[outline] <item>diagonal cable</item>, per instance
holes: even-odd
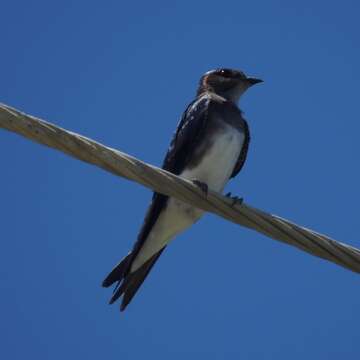
[[[178,199],[191,204],[206,211],[214,213],[228,220],[259,232],[274,239],[296,247],[304,251],[337,264],[360,274],[360,250],[332,239],[326,236],[300,226],[278,216],[262,211],[244,203],[232,206],[232,200],[218,193],[209,190],[207,196],[196,186],[189,181],[156,167],[141,161],[127,154],[105,146],[93,140],[61,128],[47,122],[21,112],[4,104],[0,104],[0,128],[14,132],[41,144],[54,148],[80,160],[97,166],[107,171],[143,185],[155,191]]]

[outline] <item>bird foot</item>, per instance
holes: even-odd
[[[208,185],[205,183],[198,180],[193,180],[194,185],[195,185],[200,188],[207,197],[208,194]]]
[[[230,192],[225,195],[225,196],[231,199],[232,199],[232,204],[230,205],[234,206],[237,205],[241,205],[243,202],[243,198],[241,198],[237,196],[233,196],[232,197],[231,192]]]

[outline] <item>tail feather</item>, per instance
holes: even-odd
[[[123,300],[120,309],[122,312],[130,302],[147,276],[153,266],[161,254],[165,247],[155,254],[148,260],[138,269],[133,272],[130,272],[131,265],[134,258],[131,253],[126,256],[111,272],[106,278],[103,282],[103,287],[108,287],[117,282],[113,295],[108,303],[112,304],[117,300],[123,295]]]
[[[125,257],[118,263],[104,280],[102,283],[103,288],[104,287],[108,287],[118,281],[121,281],[128,271],[130,267],[132,258],[132,253],[130,253]]]
[[[131,301],[134,296],[146,278],[152,268],[161,254],[164,249],[163,248],[145,263],[145,264],[132,274],[132,278],[129,282],[125,289],[120,311],[124,311],[127,306]]]

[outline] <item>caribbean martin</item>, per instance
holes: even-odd
[[[223,68],[209,71],[201,77],[195,100],[189,104],[182,116],[163,162],[163,169],[192,181],[206,191],[210,189],[221,193],[229,179],[235,177],[242,168],[246,159],[250,138],[248,126],[237,103],[242,94],[252,85],[262,82],[262,80],[248,77],[241,71]],[[105,288],[117,283],[110,301],[111,304],[123,295],[120,311],[125,309],[168,244],[174,237],[192,225],[203,215],[203,211],[176,199],[155,192],[136,241],[131,252],[120,261],[102,283]]]

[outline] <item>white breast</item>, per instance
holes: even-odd
[[[225,126],[220,134],[217,134],[216,138],[198,165],[190,170],[184,171],[179,175],[189,180],[197,180],[206,183],[210,189],[221,192],[231,175],[243,145],[245,136],[231,126]],[[153,227],[131,267],[131,271],[135,271],[146,261],[166,245],[178,234],[186,229],[199,219],[204,212],[174,198],[169,198],[167,205],[166,210],[162,212]]]
[[[226,125],[221,134],[218,134],[211,147],[198,165],[192,169],[183,171],[180,176],[190,180],[198,180],[207,184],[209,188],[215,191],[222,191],[231,175],[243,145],[245,136],[236,129],[229,125]]]

